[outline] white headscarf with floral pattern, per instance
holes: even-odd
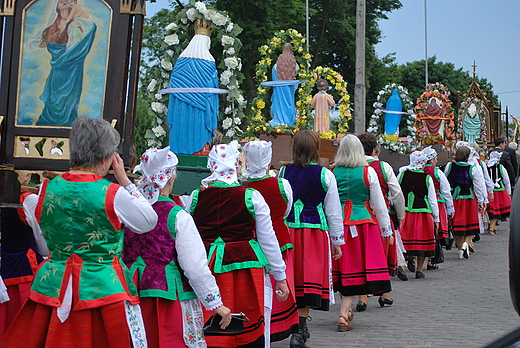
[[[460,148],[462,146],[468,147],[469,149],[469,143],[465,141],[458,141],[456,144],[456,149]]]
[[[210,176],[202,180],[201,182],[203,186],[207,187],[210,182],[218,181],[230,184],[234,183],[238,181],[237,172],[237,168],[239,165],[239,160],[240,154],[238,150],[239,143],[235,140],[228,144],[220,144],[214,145],[208,156],[208,162],[207,167],[213,172]]]
[[[490,158],[487,164],[488,167],[491,167],[497,163],[498,163],[503,153],[502,151],[492,151],[489,156],[490,156]]]
[[[178,162],[177,156],[171,151],[169,151],[170,147],[168,145],[166,148],[158,150],[154,149],[148,150],[142,155],[139,167],[143,174],[137,185],[138,188],[151,205],[157,202],[161,190],[175,173]]]
[[[420,151],[414,151],[410,156],[410,163],[408,167],[408,169],[416,170],[420,170],[423,169],[424,165],[426,164],[427,158],[426,154],[424,152]]]
[[[421,151],[425,153],[427,161],[432,159],[436,157],[437,157],[437,153],[435,149],[434,149],[430,146],[429,146],[425,148]]]
[[[272,143],[269,141],[260,140],[258,141],[251,141],[245,144],[242,152],[246,160],[246,168],[243,172],[244,177],[253,179],[257,178],[261,178],[265,176],[269,170],[269,166],[271,162],[272,156]]]

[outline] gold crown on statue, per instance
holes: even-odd
[[[210,36],[213,30],[209,25],[204,19],[196,19],[196,20],[194,24],[195,28],[195,34]]]

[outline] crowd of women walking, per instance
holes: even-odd
[[[177,157],[169,148],[145,151],[137,168],[142,175],[136,185],[129,180],[117,152],[120,136],[105,120],[80,117],[73,124],[70,139],[71,170],[41,184],[38,194],[25,194],[20,198],[24,209],[2,212],[2,273],[7,289],[0,283],[0,347],[269,347],[271,342],[290,338],[290,347],[304,347],[311,334],[307,326],[310,309],[328,311],[337,291],[341,299],[336,323],[338,332],[353,330],[353,302],[358,295],[357,312],[366,309],[369,295],[376,295],[380,306],[392,305],[390,276],[407,281],[406,266],[419,279],[425,278],[424,269],[438,269],[439,245],[447,245],[453,235],[460,259],[468,259],[475,250],[474,242],[482,232],[496,233],[496,222],[508,216],[511,206],[510,194],[514,182],[501,162],[503,141],[482,161],[477,144],[458,143],[454,161],[447,164],[444,171],[437,167],[437,153],[431,146],[410,154],[410,164],[395,173],[390,165],[378,159],[379,147],[376,137],[370,134],[343,136],[331,169],[318,165],[320,140],[316,131],[301,130],[293,137],[293,160],[274,175],[270,170],[272,151],[270,141],[250,141],[239,150],[239,143],[215,144],[207,157],[210,174],[190,196],[172,197],[171,192],[176,176]],[[103,179],[111,166],[118,184]]]

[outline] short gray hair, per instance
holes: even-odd
[[[519,145],[515,142],[510,142],[508,145],[508,147],[512,148],[513,150],[517,150],[518,146]]]
[[[341,139],[340,145],[335,157],[334,162],[335,166],[341,166],[353,168],[369,164],[366,162],[363,145],[356,135],[348,134]]]
[[[80,116],[73,122],[69,140],[70,162],[70,167],[91,167],[101,163],[103,159],[108,159],[116,152],[120,142],[120,134],[111,126],[109,122],[101,118],[95,119],[83,116]]]

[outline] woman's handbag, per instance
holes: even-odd
[[[231,321],[229,325],[225,329],[221,329],[219,324],[222,318],[219,314],[214,314],[205,324],[203,328],[205,333],[210,333],[231,332],[238,333],[243,331],[244,323],[250,321],[244,313],[231,313]]]
[[[445,245],[446,250],[451,250],[454,242],[453,229],[452,223],[452,219],[450,218],[448,218],[448,238],[444,238],[443,241],[444,247]]]
[[[444,255],[442,247],[440,242],[438,232],[436,228],[435,230],[435,245],[436,249],[435,250],[435,254],[432,258],[431,260],[432,264],[436,264],[443,263],[444,261]]]

